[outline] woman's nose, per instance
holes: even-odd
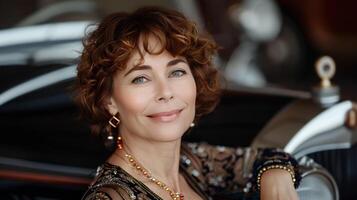
[[[157,82],[157,98],[156,98],[158,102],[167,102],[174,98],[174,94],[170,86],[168,81],[166,80],[161,80]]]

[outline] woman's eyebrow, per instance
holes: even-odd
[[[188,64],[186,63],[188,62],[183,59],[179,58],[176,59],[174,59],[170,61],[167,63],[167,67],[175,65],[181,62]]]
[[[124,77],[131,73],[131,72],[141,70],[148,70],[152,69],[151,66],[147,65],[136,65],[129,70],[129,71],[124,74]]]
[[[131,68],[128,72],[125,73],[124,77],[131,73],[131,72],[141,70],[148,70],[152,69],[152,67],[148,65],[135,65],[135,66]],[[168,62],[166,66],[168,67],[173,66],[181,62],[186,63],[188,62],[183,59],[179,58],[175,59],[174,59]]]

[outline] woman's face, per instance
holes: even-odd
[[[114,76],[113,85],[113,89],[108,108],[111,114],[119,113],[120,121],[119,130],[122,135],[126,137],[135,137],[152,141],[161,141],[165,142],[172,141],[179,139],[188,128],[194,119],[195,113],[196,85],[189,66],[185,58],[181,57],[173,57],[169,52],[165,51],[158,55],[153,55],[144,51],[143,61],[138,53],[134,53],[128,62],[125,70],[119,72]],[[151,39],[149,42],[149,48],[159,48],[156,42]]]

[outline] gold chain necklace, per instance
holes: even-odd
[[[162,189],[168,192],[170,196],[173,200],[184,200],[184,195],[178,192],[176,192],[169,187],[165,184],[152,176],[146,169],[137,162],[133,156],[129,154],[124,150],[125,154],[125,156],[128,160],[131,165],[145,177],[152,182],[158,186]],[[117,145],[119,150],[123,150],[123,146],[122,139],[119,135],[118,140],[118,145]]]

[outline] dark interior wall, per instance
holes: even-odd
[[[31,14],[37,7],[37,5],[36,0],[13,0],[9,1],[5,0],[1,0],[0,3],[0,29],[1,29],[13,26],[15,24],[25,17]]]

